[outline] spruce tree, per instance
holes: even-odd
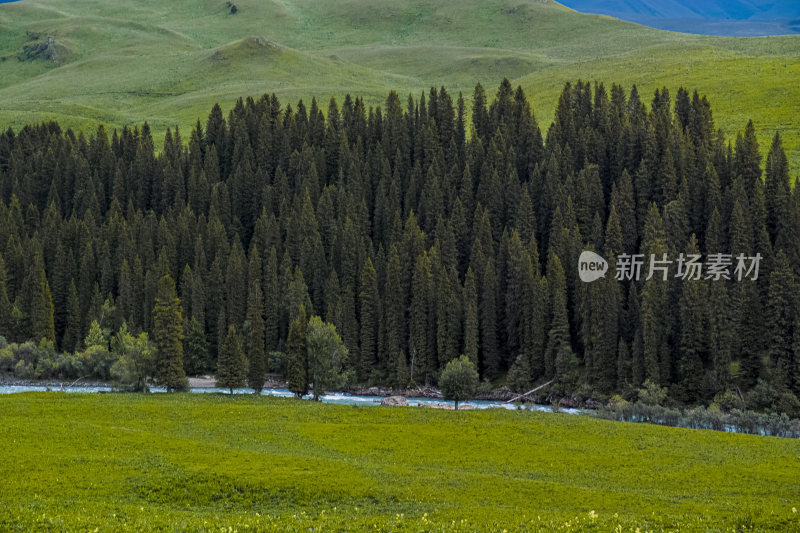
[[[223,342],[220,347],[217,363],[216,382],[216,386],[220,388],[228,388],[231,394],[233,394],[233,389],[244,387],[247,375],[247,360],[240,337],[235,326],[231,324],[228,328],[227,333]]]
[[[67,299],[67,324],[62,342],[62,349],[74,352],[79,351],[81,338],[81,318],[80,303],[74,278],[72,278]]]
[[[481,367],[484,377],[491,379],[495,378],[499,371],[499,361],[497,329],[497,277],[493,259],[489,258],[485,267],[479,302],[479,315],[481,358]]]
[[[367,258],[361,273],[361,289],[359,296],[360,324],[361,328],[360,343],[360,358],[357,368],[358,378],[363,381],[367,380],[371,371],[377,362],[378,323],[380,314],[380,301],[377,282],[377,275],[371,259]]]
[[[54,308],[49,283],[47,279],[41,254],[37,251],[34,257],[33,265],[26,281],[27,289],[28,306],[27,310],[29,338],[39,341],[45,339],[55,343],[54,320]]]
[[[428,318],[429,314],[429,297],[431,282],[430,261],[428,255],[424,253],[417,257],[413,273],[411,296],[411,304],[409,314],[409,355],[411,360],[410,379],[424,382],[427,378],[425,371],[429,366],[429,360],[435,355],[430,352],[429,345],[427,340],[429,324]]]
[[[0,335],[9,336],[12,324],[11,319],[12,305],[9,299],[6,284],[6,274],[5,263],[1,254],[0,257]]]
[[[570,341],[569,326],[567,314],[567,299],[565,274],[560,260],[557,255],[552,255],[549,280],[551,309],[551,324],[548,336],[548,342],[545,360],[545,373],[547,377],[556,377],[559,381],[568,386],[572,384],[575,363]]]
[[[681,292],[678,311],[680,319],[679,372],[684,400],[692,403],[697,401],[703,396],[704,366],[709,356],[709,341],[708,336],[711,311],[708,306],[708,287],[704,280],[686,279],[681,282]],[[685,256],[700,254],[696,237],[692,235],[685,249]]]
[[[465,279],[463,292],[464,324],[464,353],[474,365],[478,369],[478,345],[479,331],[478,308],[478,300],[475,276],[471,268],[468,268]]]
[[[773,386],[779,391],[791,384],[791,377],[795,371],[794,364],[794,328],[797,322],[798,291],[796,280],[785,253],[781,249],[776,256],[775,267],[769,278],[768,306],[767,307],[769,343],[769,353],[774,369],[771,377]]]
[[[651,278],[644,281],[641,300],[642,312],[642,342],[644,353],[644,378],[658,384],[666,384],[670,378],[672,362],[668,342],[669,325],[666,313],[668,306],[667,283],[663,280],[661,272],[656,271]],[[656,206],[652,204],[647,216],[642,246],[647,266],[651,257],[661,261],[668,251],[663,226],[663,221]],[[642,272],[642,278],[650,276]]]
[[[388,357],[387,366],[390,372],[396,374],[400,364],[399,358],[405,358],[404,354],[406,331],[405,301],[406,297],[403,284],[403,268],[401,264],[397,246],[392,244],[389,254],[387,265],[386,279],[384,291],[384,302],[386,349]]]
[[[157,349],[156,362],[156,379],[158,383],[166,388],[168,392],[185,390],[189,387],[183,366],[183,323],[181,312],[180,300],[177,296],[174,281],[169,275],[165,275],[158,281],[158,290],[152,314],[153,326],[153,339]]]
[[[247,381],[249,387],[254,389],[256,394],[260,394],[263,387],[266,375],[265,326],[263,315],[263,294],[261,288],[260,273],[251,281],[248,296],[247,315],[245,335],[245,343],[248,366]]]
[[[773,243],[778,247],[782,247],[792,240],[791,236],[786,234],[790,227],[790,212],[791,190],[788,163],[779,133],[776,133],[766,159],[764,183],[764,198],[767,218],[766,222],[767,230]]]
[[[307,341],[307,332],[308,322],[306,316],[305,306],[301,305],[297,314],[290,324],[287,342],[288,371],[287,378],[288,386],[289,390],[295,394],[295,397],[300,398],[308,393],[308,364]]]
[[[211,370],[211,364],[209,360],[209,349],[204,326],[193,316],[188,325],[184,340],[184,348],[185,372],[189,375],[203,375]]]

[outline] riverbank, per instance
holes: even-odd
[[[0,386],[11,387],[43,387],[55,390],[63,388],[85,388],[89,389],[102,388],[112,389],[112,384],[101,381],[78,379],[80,380],[38,380],[18,379],[12,376],[0,374]]]

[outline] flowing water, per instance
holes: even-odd
[[[5,394],[31,392],[43,392],[47,391],[71,393],[105,393],[113,391],[109,386],[54,386],[34,385],[0,385],[0,394]],[[325,403],[348,405],[380,405],[382,398],[375,396],[365,396],[342,393],[328,393],[320,399]],[[469,404],[479,409],[494,408],[516,409],[515,404],[505,404],[499,401],[473,400],[462,404]],[[422,398],[407,398],[409,406],[419,406],[448,403],[440,399]],[[262,390],[261,394],[266,396],[293,397],[293,393],[286,389],[267,388]],[[229,389],[207,387],[190,388],[191,393],[215,393],[230,394]],[[533,405],[526,408],[533,410],[551,412],[551,407],[546,405]],[[243,388],[233,390],[234,394],[253,394],[253,389]],[[165,388],[151,387],[151,393],[162,393],[166,392]],[[580,413],[578,409],[565,409],[561,412],[573,414]]]

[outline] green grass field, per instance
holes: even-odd
[[[731,137],[743,129],[749,117],[755,121],[762,145],[767,145],[776,130],[783,133],[794,175],[800,171],[800,83],[800,36],[739,39],[688,35],[655,30],[601,16],[579,14],[549,0],[465,0],[458,2],[394,0],[339,0],[330,3],[311,0],[234,0],[239,12],[233,16],[223,0],[136,1],[108,0],[26,0],[0,6],[0,127],[54,118],[71,127],[92,129],[100,122],[116,127],[150,121],[159,137],[168,126],[190,127],[199,118],[204,120],[215,101],[229,108],[237,97],[275,92],[289,102],[316,96],[324,105],[332,95],[361,94],[371,106],[383,103],[389,90],[418,94],[436,84],[470,95],[477,81],[493,90],[504,76],[523,86],[532,99],[542,127],[546,129],[563,83],[579,79],[640,85],[646,100],[660,86],[696,88],[710,97],[717,122]],[[46,54],[25,54],[25,47],[45,42],[51,36],[54,44]]]
[[[580,416],[519,411],[444,411],[428,409],[336,406],[265,397],[228,397],[220,395],[69,395],[54,393],[25,393],[0,397],[0,531],[240,530],[303,531],[785,531],[800,529],[800,441],[612,422]]]

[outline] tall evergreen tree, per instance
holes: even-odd
[[[247,380],[249,387],[254,389],[256,394],[260,394],[266,377],[265,326],[263,314],[264,302],[260,279],[261,275],[259,267],[257,275],[251,282],[248,297],[247,315],[245,334],[245,342],[248,365]]]
[[[80,303],[74,278],[71,281],[67,301],[67,325],[62,342],[63,349],[75,352],[80,348],[81,334],[81,318]]]
[[[551,304],[551,314],[552,318],[548,338],[548,343],[545,360],[545,372],[548,377],[554,377],[560,382],[568,387],[573,384],[577,362],[571,347],[567,314],[567,305],[566,282],[564,271],[558,256],[552,255],[550,274]]]
[[[478,303],[478,299],[475,276],[471,268],[468,268],[465,279],[463,296],[464,304],[464,348],[463,352],[478,369],[479,344],[478,346],[479,332]]]
[[[307,342],[307,332],[308,322],[306,316],[305,306],[301,305],[296,316],[291,322],[287,342],[288,370],[287,378],[289,390],[294,393],[297,398],[301,398],[308,393],[309,386]]]
[[[689,278],[682,281],[679,306],[680,328],[681,332],[680,341],[680,350],[679,371],[683,393],[685,401],[696,402],[701,398],[704,392],[704,368],[708,361],[709,353],[709,324],[711,311],[708,306],[708,287],[704,281]],[[685,256],[699,255],[699,249],[696,237],[692,235],[685,249]]]
[[[244,387],[247,375],[247,360],[240,337],[235,326],[231,324],[228,328],[226,336],[220,347],[217,363],[216,380],[217,387],[224,388],[228,388],[231,394],[233,394],[233,389]]]
[[[12,305],[9,299],[6,283],[6,270],[4,261],[2,255],[0,255],[0,335],[9,335],[11,328],[11,321]]]
[[[49,283],[46,276],[42,255],[37,251],[34,256],[33,264],[26,280],[27,313],[28,321],[27,327],[29,331],[30,338],[37,340],[45,339],[55,343],[54,320],[54,308]]]
[[[360,322],[361,326],[360,359],[357,363],[357,372],[360,380],[366,380],[377,362],[378,325],[380,314],[380,301],[377,282],[377,275],[371,259],[367,258],[361,273],[361,289],[359,296]]]
[[[781,249],[776,256],[775,267],[769,278],[769,285],[767,314],[769,327],[769,353],[774,369],[772,376],[773,385],[780,391],[791,384],[791,378],[795,372],[794,349],[794,328],[797,322],[798,289],[796,280],[785,253]]]
[[[157,294],[153,311],[153,338],[157,349],[156,362],[156,380],[169,391],[179,391],[188,389],[188,383],[183,366],[183,324],[180,301],[176,294],[175,283],[169,275],[165,275],[159,281]]]

